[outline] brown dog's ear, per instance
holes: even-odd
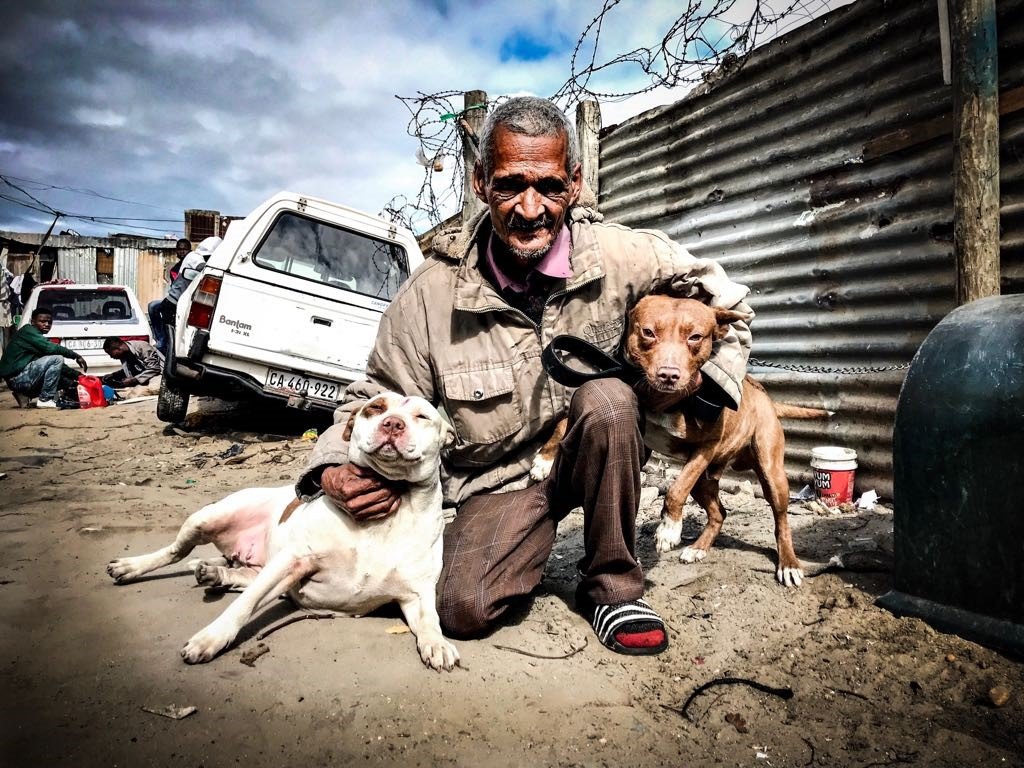
[[[343,432],[343,440],[347,442],[351,440],[352,433],[354,426],[355,420],[362,408],[357,408],[350,413],[348,421]]]
[[[715,340],[724,338],[727,334],[731,323],[738,321],[743,321],[747,320],[748,314],[726,309],[714,308],[716,323],[716,328],[714,332],[714,336]]]

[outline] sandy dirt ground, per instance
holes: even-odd
[[[543,584],[530,605],[486,639],[458,643],[465,667],[446,674],[426,670],[396,609],[359,619],[299,620],[260,640],[256,636],[296,612],[282,599],[255,617],[234,645],[209,664],[187,667],[177,654],[185,640],[215,617],[236,595],[205,592],[182,564],[129,586],[114,586],[104,570],[110,558],[151,551],[169,542],[188,513],[243,486],[291,484],[312,446],[300,438],[310,419],[251,407],[228,415],[202,403],[178,432],[157,421],[152,402],[87,411],[19,410],[6,390],[0,396],[0,616],[1,764],[7,766],[275,766],[331,764],[425,766],[1024,766],[1024,664],[957,637],[936,632],[917,619],[896,618],[873,604],[891,586],[892,510],[825,515],[795,504],[791,515],[797,552],[807,564],[847,551],[857,571],[824,572],[792,590],[775,584],[771,517],[765,504],[742,487],[722,497],[731,513],[713,555],[699,567],[653,551],[653,536],[662,502],[648,489],[640,519],[640,551],[649,582],[648,597],[670,625],[671,648],[656,658],[623,658],[603,648],[572,606],[575,561],[581,553],[581,516],[575,512],[564,523]],[[786,692],[787,698],[742,684],[714,686],[682,706],[698,686],[723,677],[745,678]],[[703,518],[694,507],[683,534],[695,538]],[[990,690],[1000,685],[1010,693],[1002,707],[991,703]],[[180,720],[161,715],[188,707],[196,711]]]

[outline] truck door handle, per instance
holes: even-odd
[[[313,316],[311,321],[315,324],[331,327],[333,321],[329,319]]]

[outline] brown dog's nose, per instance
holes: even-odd
[[[395,416],[390,416],[381,421],[381,429],[385,432],[393,434],[398,434],[404,432],[406,426],[404,421],[400,418]]]
[[[657,370],[657,377],[660,383],[669,386],[674,386],[679,382],[681,374],[680,368],[664,366]]]

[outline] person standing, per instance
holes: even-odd
[[[165,352],[167,338],[165,326],[161,313],[161,307],[163,303],[163,297],[149,302],[147,306],[147,312],[155,344],[158,349]],[[177,259],[176,263],[168,270],[168,285],[171,285],[180,273],[182,262],[191,251],[191,242],[185,238],[180,238],[176,243],[175,247]]]
[[[173,335],[178,301],[180,297],[195,278],[201,273],[210,257],[223,240],[218,237],[209,237],[204,239],[196,249],[188,254],[182,261],[180,267],[180,272],[171,284],[166,297],[162,300],[161,313],[167,338],[165,348],[161,350],[165,356],[169,354],[168,347],[174,343]]]
[[[88,370],[87,363],[77,352],[49,341],[46,337],[52,326],[53,316],[50,308],[38,307],[32,313],[30,322],[16,332],[0,359],[0,378],[4,378],[12,391],[31,397],[38,396],[36,408],[57,408],[56,399],[61,386],[61,378],[77,380],[77,373],[63,365],[63,358],[73,359],[84,373]]]

